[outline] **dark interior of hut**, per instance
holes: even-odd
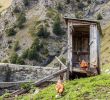
[[[90,29],[88,25],[83,25],[81,26],[74,26],[74,31],[72,33],[72,41],[73,45],[72,43],[73,47],[72,48],[73,52],[72,50],[73,56],[73,60],[72,58],[73,62],[72,60],[73,64],[73,68],[81,68],[81,65],[80,65],[82,61],[84,61],[88,63],[88,68],[89,66],[89,53],[90,55],[89,50],[90,52],[89,47],[89,34],[90,36],[89,32],[90,34]]]

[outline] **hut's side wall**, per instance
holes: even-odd
[[[97,55],[98,59],[97,57],[98,61],[98,67],[97,65],[98,68],[99,69],[97,70],[99,75],[101,73],[100,68],[100,33],[98,29],[97,31],[97,49],[98,57]]]
[[[69,66],[69,70],[72,71],[72,23],[68,22],[68,60]]]
[[[90,68],[91,68],[95,69],[93,68],[98,67],[99,62],[98,58],[99,54],[98,56],[99,49],[98,45],[100,45],[98,43],[99,39],[98,41],[99,37],[98,39],[98,33],[99,35],[97,25],[93,24],[95,25],[90,25]]]

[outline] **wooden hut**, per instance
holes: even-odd
[[[65,19],[68,29],[67,28],[68,32],[67,30],[68,36],[68,57],[69,71],[72,73],[76,72],[83,73],[91,73],[95,75],[100,74],[100,35],[102,34],[101,31],[100,23],[99,23],[96,21],[83,20],[79,19],[74,19],[65,17]],[[87,68],[85,69],[81,68],[81,65],[80,65],[83,60],[88,64]]]

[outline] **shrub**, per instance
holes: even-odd
[[[79,4],[78,2],[78,7],[80,10],[84,10],[82,9],[86,6],[81,2]]]
[[[78,2],[80,2],[80,0],[75,0]]]
[[[6,59],[1,62],[5,63],[8,63],[8,60]]]
[[[62,11],[63,9],[63,5],[60,3],[58,3],[57,8],[57,10]]]
[[[39,38],[36,37],[33,42],[31,46],[31,49],[38,50],[40,49],[40,43]]]
[[[28,53],[29,49],[26,49],[22,54],[22,58],[25,59],[28,57]]]
[[[66,59],[62,57],[62,58],[59,59],[62,61],[65,65],[66,63]]]
[[[47,28],[42,26],[41,26],[38,32],[37,33],[38,36],[40,37],[47,38],[50,34],[47,30]]]
[[[0,8],[2,8],[2,5],[0,5]]]
[[[10,29],[6,29],[5,32],[7,36],[12,36],[16,34],[16,30],[15,32],[14,28],[8,28]]]
[[[71,3],[70,2],[70,0],[67,0],[67,4]]]
[[[31,0],[23,0],[24,5],[27,6],[29,5],[29,1]]]
[[[97,16],[97,20],[102,20],[103,18],[101,14],[99,13]]]
[[[24,65],[25,63],[22,57],[18,57],[16,61],[16,64],[19,64]]]
[[[16,64],[16,59],[17,61],[18,56],[16,52],[13,52],[10,57],[10,62],[14,64]]]
[[[21,28],[23,28],[23,24],[26,22],[26,18],[24,13],[21,13],[18,15],[16,27]]]
[[[57,35],[63,35],[64,33],[63,28],[62,30],[60,23],[61,25],[60,20],[60,18],[58,17],[57,16],[53,24],[53,33]]]
[[[75,17],[81,19],[83,18],[83,12],[79,11],[75,13]]]
[[[13,48],[15,52],[16,51],[19,49],[19,41],[16,41]]]
[[[91,4],[91,0],[86,1],[89,3],[87,4]]]
[[[40,57],[39,53],[41,53],[41,52],[44,48],[42,47],[44,47],[42,43],[42,42],[39,41],[39,38],[36,37],[33,42],[30,48],[24,51],[21,57],[24,59],[35,60],[40,61]],[[47,49],[45,53],[48,53]],[[41,51],[41,49],[42,49],[42,50]]]
[[[38,38],[36,37],[33,42],[29,50],[28,51],[28,59],[31,60],[35,60],[39,57],[38,52],[40,50],[41,46]]]
[[[20,13],[20,11],[18,7],[15,7],[13,11],[15,13]]]
[[[23,83],[20,85],[21,89],[27,89],[25,90],[31,89],[31,85],[33,84],[30,83]]]
[[[52,18],[56,15],[57,11],[55,9],[49,8],[48,7],[46,16],[50,18]]]
[[[35,49],[29,49],[28,54],[28,59],[31,60],[36,60],[38,58],[38,54],[36,50],[35,52]]]

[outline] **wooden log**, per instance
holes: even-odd
[[[11,93],[10,97],[14,97],[14,96],[23,94],[27,93],[30,89],[19,89],[21,90],[17,90],[12,93]]]
[[[38,86],[45,82],[54,78],[62,74],[63,72],[64,74],[67,70],[67,68],[65,68],[63,69],[58,71],[54,73],[43,78],[39,80],[34,83],[36,87],[37,86]]]

